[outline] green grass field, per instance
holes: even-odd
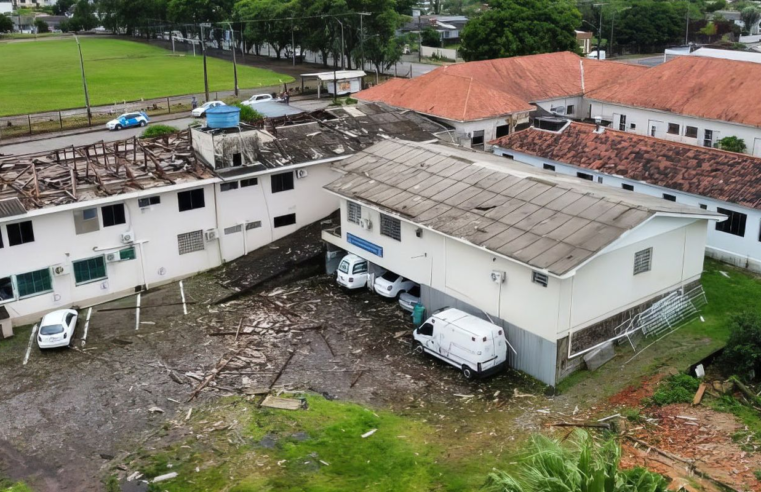
[[[140,43],[113,39],[81,38],[82,48],[90,96],[92,105],[106,105],[118,102],[204,92],[202,56],[175,56],[170,51]],[[83,107],[84,101],[76,41],[72,39],[31,42],[0,43],[0,58],[3,62],[0,72],[0,116]],[[293,81],[292,77],[267,70],[244,66],[238,66],[239,88],[251,88],[276,85]],[[211,91],[233,90],[233,68],[230,62],[208,57],[209,85]]]

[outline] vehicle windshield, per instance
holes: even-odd
[[[391,282],[395,282],[399,276],[396,274],[391,272],[387,272],[382,275],[383,279],[388,281]]]
[[[347,260],[343,260],[340,264],[338,268],[338,270],[342,273],[348,273],[349,271],[349,263]]]
[[[211,106],[212,102],[207,102],[202,105],[202,108],[207,108]]]
[[[60,324],[54,325],[48,325],[40,327],[40,335],[53,335],[61,333],[64,331],[64,327]]]

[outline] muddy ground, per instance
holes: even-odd
[[[486,381],[467,382],[456,369],[411,351],[411,319],[393,302],[366,291],[348,293],[339,289],[331,277],[324,275],[318,223],[219,269],[183,280],[188,312],[185,316],[177,282],[142,294],[140,320],[136,322],[135,295],[93,308],[86,342],[83,346],[85,309],[81,311],[73,349],[42,352],[33,346],[27,365],[23,365],[31,328],[18,329],[16,338],[0,342],[0,444],[0,476],[26,481],[37,491],[104,491],[104,479],[138,450],[167,444],[168,421],[182,419],[188,411],[215,401],[218,396],[255,393],[267,390],[310,390],[327,396],[405,412],[426,412],[440,421],[472,414],[471,403],[489,416],[456,424],[462,428],[462,438],[451,444],[468,452],[481,452],[486,441],[517,442],[536,431],[552,432],[551,423],[595,419],[616,406],[606,399],[673,355],[703,341],[671,337],[629,363],[632,353],[625,350],[592,379],[582,380],[558,397],[545,396],[545,386],[512,369]],[[191,402],[190,396],[221,362],[231,360]]]

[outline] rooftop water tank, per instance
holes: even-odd
[[[208,128],[234,128],[239,126],[240,118],[240,108],[233,106],[219,106],[208,109],[205,113]]]

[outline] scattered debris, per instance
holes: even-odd
[[[693,405],[698,405],[701,403],[702,399],[707,387],[706,383],[701,383],[694,397],[693,401]]]
[[[156,483],[161,482],[175,478],[178,476],[178,472],[171,472],[166,474],[155,477],[152,481],[152,483]]]
[[[152,406],[147,410],[151,413],[161,413],[161,414],[165,413],[164,410],[156,406]]]
[[[268,395],[261,404],[262,407],[273,408],[287,410],[297,410],[303,408],[303,404],[300,400],[276,397],[274,396]]]
[[[366,438],[374,434],[377,430],[378,429],[373,429],[361,435],[362,438]]]

